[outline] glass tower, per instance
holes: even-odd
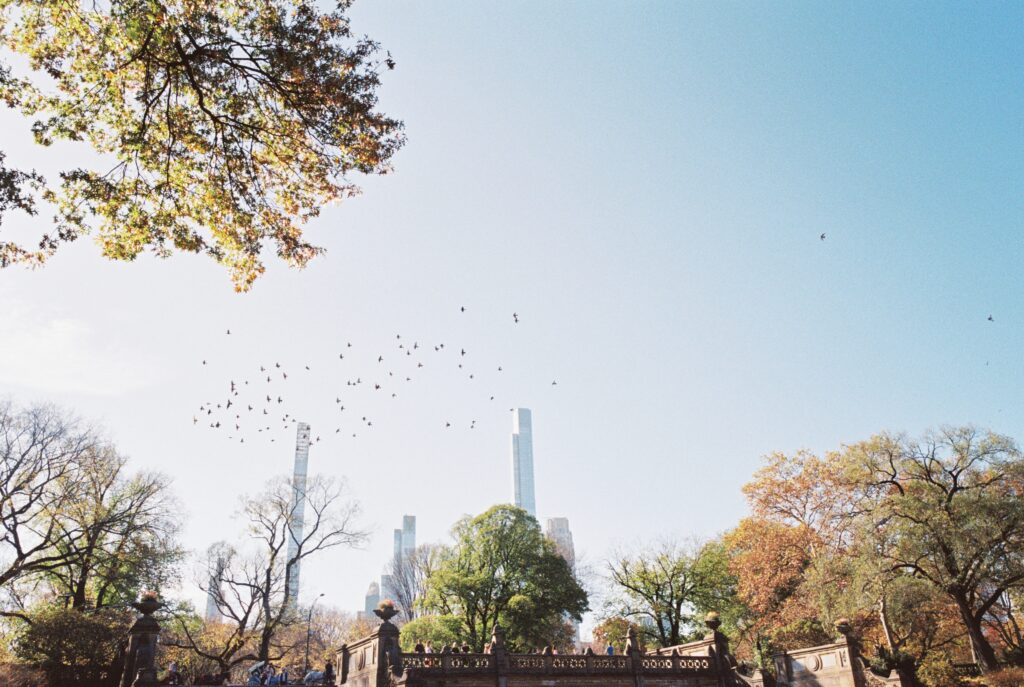
[[[514,411],[513,418],[512,451],[514,494],[514,504],[525,510],[532,516],[536,517],[533,460],[532,419],[531,410],[523,408],[519,408]]]

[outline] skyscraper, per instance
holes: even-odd
[[[573,540],[568,519],[564,517],[547,518],[546,536],[554,545],[558,554],[564,559],[575,574],[575,554]],[[566,620],[574,627],[574,642],[579,646],[580,638],[580,623],[573,618],[566,616]]]
[[[532,429],[532,418],[530,409],[519,408],[514,411],[513,418],[512,453],[514,492],[514,504],[536,518],[536,510],[534,486]]]
[[[416,517],[413,515],[403,515],[402,551],[403,555],[408,555],[414,552],[416,545]]]
[[[223,555],[217,555],[210,572],[210,576],[207,593],[207,602],[205,616],[206,622],[210,622],[219,621],[222,616],[218,603],[222,590],[221,582],[226,564],[225,559]]]
[[[370,616],[377,607],[381,600],[380,587],[376,582],[371,582],[365,596],[364,610],[363,612],[366,616]]]
[[[413,553],[416,545],[416,517],[413,515],[404,515],[402,529],[395,529],[393,534],[394,538],[393,550],[393,554],[396,561]]]
[[[309,450],[310,424],[299,422],[297,426],[297,432],[293,478],[293,500],[292,517],[289,522],[288,560],[292,560],[298,552],[298,542],[302,540],[304,531],[304,512]],[[297,605],[299,596],[300,584],[300,565],[297,561],[291,570],[288,587],[289,597],[292,604]]]
[[[563,517],[547,518],[546,534],[547,538],[553,542],[558,553],[569,564],[570,568],[574,568],[575,562],[575,557],[573,540],[568,519]]]

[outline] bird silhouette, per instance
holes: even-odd
[[[461,312],[465,312],[466,311],[466,307],[465,306],[461,306],[460,309]]]
[[[994,322],[994,319],[992,315],[990,314],[987,319],[988,321],[993,322]]]
[[[226,332],[227,335],[230,335],[231,333],[230,329],[227,329]]]
[[[826,235],[825,233],[821,233],[819,238],[820,238],[821,241],[823,241],[826,239]]]
[[[519,321],[518,314],[514,312],[513,315],[514,323],[518,323]]]

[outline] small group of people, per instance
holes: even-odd
[[[271,662],[266,662],[250,670],[247,685],[253,687],[265,685],[289,685],[290,675],[287,667],[283,667],[279,673],[277,669]]]
[[[439,650],[435,649],[429,640],[425,642],[417,640],[413,649],[413,653],[428,654],[443,654],[474,653],[469,645],[466,643],[461,644],[453,643],[449,646],[445,645]],[[550,644],[540,648],[531,648],[527,653],[529,654],[556,655],[560,654],[556,646]],[[606,648],[606,655],[615,655],[615,650],[613,645],[609,643]],[[484,653],[490,653],[490,644],[484,647]]]
[[[473,653],[471,647],[466,643],[461,644],[453,643],[449,646],[444,646],[439,650],[434,649],[430,640],[424,642],[417,640],[413,649],[414,653],[434,654],[435,653],[443,654],[448,653]]]
[[[271,663],[258,664],[250,669],[247,687],[256,687],[266,685],[292,685],[296,684],[309,685],[321,685],[332,686],[335,682],[335,674],[332,662],[328,660],[323,670],[311,670],[296,680],[286,667],[279,670]]]

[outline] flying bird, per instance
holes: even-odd
[[[518,314],[514,312],[513,315],[514,323],[518,323],[519,321]]]
[[[992,315],[990,314],[987,319],[988,321],[993,322],[994,322],[994,319]]]
[[[820,238],[821,241],[823,241],[826,239],[826,235],[825,233],[821,233],[819,238]]]

